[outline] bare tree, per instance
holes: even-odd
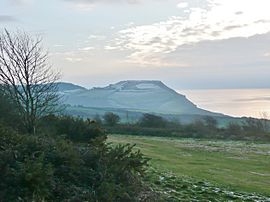
[[[270,126],[270,121],[269,117],[270,119],[269,114],[265,111],[260,113],[260,118],[261,118],[260,120],[262,123],[263,128],[264,132],[269,132]]]
[[[14,33],[11,33],[5,30],[0,35],[0,81],[6,92],[15,102],[18,106],[19,112],[22,118],[24,126],[29,133],[35,133],[37,122],[41,116],[55,112],[59,99],[57,91],[57,84],[56,82],[59,78],[59,73],[52,71],[51,66],[47,64],[48,54],[43,49],[41,44],[42,40],[40,37],[32,37],[26,33],[18,31]]]

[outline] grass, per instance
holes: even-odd
[[[145,180],[155,192],[159,197],[158,201],[171,202],[187,201],[198,202],[204,201],[211,202],[231,201],[248,202],[263,202],[270,201],[270,198],[256,193],[234,192],[225,188],[221,188],[214,185],[208,182],[204,181],[199,181],[192,178],[185,177],[181,177],[177,176],[170,172],[161,172],[151,168],[148,171],[147,176]]]
[[[170,172],[174,175],[182,178],[183,177],[187,179],[190,177],[196,181],[205,181],[231,191],[254,193],[270,196],[270,144],[255,143],[240,141],[214,141],[206,140],[184,139],[170,138],[137,136],[117,135],[110,135],[107,142],[118,143],[127,143],[136,144],[135,148],[139,149],[147,156],[151,158],[150,165],[161,173],[166,173]]]

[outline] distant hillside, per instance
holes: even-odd
[[[89,90],[73,84],[67,83],[60,83],[59,89],[60,93],[64,98],[64,103],[72,106],[74,112],[74,106],[80,107],[80,111],[85,111],[86,108],[97,109],[100,111],[107,109],[112,109],[112,111],[125,111],[143,113],[154,113],[168,115],[194,115],[205,116],[205,115],[222,117],[224,115],[207,111],[199,108],[185,97],[185,96],[178,93],[164,84],[160,81],[138,80],[130,80],[126,81],[121,81],[115,84],[111,84],[103,88],[94,88]]]
[[[60,92],[67,91],[82,90],[87,90],[87,89],[78,85],[77,85],[70,83],[62,82],[57,83],[58,85],[58,89]]]

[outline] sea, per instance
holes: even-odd
[[[244,116],[249,117],[262,118],[266,118],[270,119],[270,89],[212,89],[188,90],[177,90],[177,92],[184,95],[191,101],[199,107],[210,111],[217,112],[236,117],[242,117]]]

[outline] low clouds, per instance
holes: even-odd
[[[124,3],[122,2],[126,3],[130,3],[133,4],[141,2],[140,0],[113,0],[115,1],[109,0],[65,0],[65,1],[77,3],[77,2],[86,3],[92,4],[95,3]]]
[[[266,101],[270,101],[270,97],[268,96],[264,96],[266,97],[260,97],[250,98],[240,99],[236,99],[233,101],[240,102],[251,102]]]
[[[33,3],[34,0],[10,0],[10,2],[12,5],[19,6],[28,5],[32,3]]]
[[[184,11],[190,13],[186,16],[174,16],[170,17],[166,20],[156,23],[147,25],[137,26],[134,25],[126,29],[119,31],[118,36],[110,46],[120,50],[125,50],[131,52],[128,58],[129,62],[132,62],[144,65],[161,65],[164,63],[163,59],[166,55],[175,51],[180,47],[184,45],[192,44],[204,41],[222,40],[237,37],[250,37],[259,34],[263,34],[270,31],[270,14],[268,10],[270,4],[269,0],[248,1],[242,0],[237,1],[233,0],[205,0],[204,4],[200,7],[189,7],[189,4],[183,2],[177,5],[176,6],[186,10]]]
[[[64,0],[64,1],[73,3],[79,5],[89,5],[87,6],[91,5],[104,3],[108,3],[112,4],[117,3],[124,3],[133,4],[137,4],[141,2],[140,0],[113,0],[115,1],[109,0]]]
[[[177,7],[181,9],[184,8],[188,7],[188,3],[186,2],[181,2],[177,4]]]
[[[114,0],[116,1],[108,0],[64,0],[64,1],[69,3],[76,9],[82,11],[91,11],[96,5],[101,4],[117,4],[121,3],[136,4],[140,3],[140,0]]]
[[[18,20],[14,17],[9,15],[0,15],[0,23],[3,22],[14,22]]]

